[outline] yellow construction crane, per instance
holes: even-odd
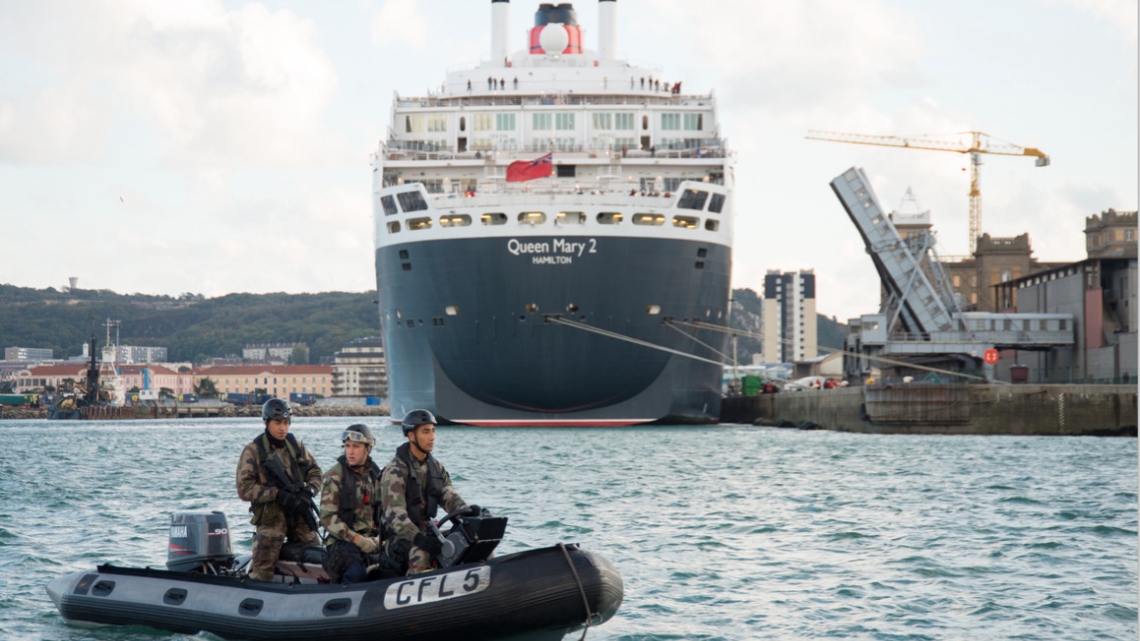
[[[928,136],[907,137],[814,131],[808,131],[807,139],[926,150],[946,151],[970,154],[971,165],[969,201],[969,254],[973,254],[976,247],[976,239],[981,233],[981,201],[979,167],[982,163],[980,154],[989,154],[1036,157],[1036,166],[1041,167],[1050,165],[1049,156],[1035,148],[1023,147],[995,139],[982,132],[963,132],[956,134],[953,140],[940,139]]]

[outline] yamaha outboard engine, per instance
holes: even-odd
[[[223,572],[232,566],[234,555],[231,544],[225,514],[219,511],[210,512],[186,512],[172,514],[170,528],[167,566],[169,570],[180,572],[199,572],[217,574]]]

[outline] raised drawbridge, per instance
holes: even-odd
[[[1022,314],[961,311],[949,281],[934,249],[935,238],[929,233],[910,234],[905,240],[881,206],[863,170],[853,167],[829,183],[862,237],[882,282],[884,294],[879,312],[851,319],[846,343],[845,376],[856,379],[867,377],[880,357],[892,361],[929,362],[943,360],[979,365],[988,351],[1006,349],[1043,350],[1074,344],[1074,321],[1071,314]],[[993,363],[984,363],[986,379],[993,379]]]

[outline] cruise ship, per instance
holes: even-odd
[[[511,2],[491,0],[491,57],[480,65],[448,73],[442,85],[423,96],[394,96],[389,131],[372,159],[375,260],[380,319],[389,375],[389,402],[393,418],[415,408],[429,409],[445,422],[485,426],[607,426],[715,422],[719,414],[728,317],[733,229],[733,158],[721,133],[714,93],[685,93],[682,80],[617,56],[617,1],[598,2],[597,50],[590,50],[572,4],[539,4],[524,48],[512,52],[508,37]]]

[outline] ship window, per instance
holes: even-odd
[[[656,315],[660,314],[661,309],[659,305],[653,304],[647,307],[647,314],[652,315]]]
[[[399,221],[391,221],[387,223],[387,229],[388,233],[400,233],[400,225]]]
[[[684,130],[703,130],[703,114],[695,113],[688,113],[684,115]]]
[[[453,305],[445,307],[445,313],[449,316],[457,316],[459,312],[459,308]]]
[[[714,232],[718,231],[719,227],[719,221],[710,218],[705,220],[705,229],[709,231]]]
[[[618,130],[625,130],[632,131],[635,127],[635,117],[633,113],[618,113],[614,115],[615,122],[614,123],[614,128]]]
[[[645,213],[634,214],[632,220],[633,224],[639,225],[662,226],[665,220],[665,216],[661,214]]]
[[[575,113],[557,113],[555,116],[555,123],[556,129],[566,131],[575,130]]]
[[[420,217],[418,218],[414,218],[407,220],[407,226],[410,231],[425,229],[430,229],[432,225],[432,219],[429,217]]]
[[[515,122],[515,114],[511,113],[505,114],[495,114],[496,124],[496,130],[501,131],[513,131],[516,129]]]
[[[518,215],[518,221],[520,224],[531,225],[538,225],[546,222],[546,214],[542,212],[523,212]]]
[[[505,214],[501,213],[486,213],[481,215],[480,220],[483,225],[502,225],[507,222],[507,218]]]
[[[395,203],[395,199],[390,195],[381,197],[381,202],[386,216],[387,215],[394,215],[399,213]]]
[[[673,217],[672,223],[674,227],[689,229],[696,229],[698,226],[700,221],[699,217],[683,216],[678,215]]]
[[[613,114],[609,113],[594,113],[592,116],[594,130],[610,130],[613,128],[612,121]]]
[[[578,304],[573,303],[569,303],[566,308],[568,312],[577,312],[579,308]]]
[[[725,195],[718,193],[712,193],[708,210],[713,213],[720,213],[722,212],[725,200]]]
[[[681,129],[681,114],[677,113],[663,113],[661,116],[661,129],[669,131]]]
[[[473,114],[473,129],[476,131],[489,131],[493,129],[494,119],[492,114],[485,113],[483,114]]]
[[[398,309],[397,311],[396,309],[396,315],[398,319],[402,319],[402,311]]]
[[[553,114],[549,113],[534,113],[532,116],[532,130],[551,130],[553,127]]]
[[[647,115],[643,115],[642,124],[642,129],[644,130],[648,130],[649,128],[649,116]]]
[[[557,177],[564,178],[572,178],[576,176],[576,165],[568,165],[560,164],[556,166],[557,172]]]
[[[585,224],[586,220],[586,214],[583,212],[557,212],[555,224],[572,225],[576,225]]]
[[[401,209],[405,212],[409,212],[425,210],[428,208],[427,204],[422,195],[419,191],[406,191],[397,195]]]
[[[532,313],[533,313],[537,312],[539,308],[538,308],[537,304],[533,303],[528,303],[525,308],[527,312]]]
[[[679,201],[677,206],[684,209],[699,210],[703,210],[709,192],[689,189],[685,189]]]
[[[623,219],[623,214],[616,212],[602,212],[597,215],[597,222],[601,224],[620,224]]]
[[[441,227],[458,227],[471,225],[472,221],[470,216],[466,214],[450,214],[440,216],[440,223]]]
[[[404,249],[400,250],[399,251],[399,258],[403,260],[407,260],[408,259],[410,255],[408,250]]]

